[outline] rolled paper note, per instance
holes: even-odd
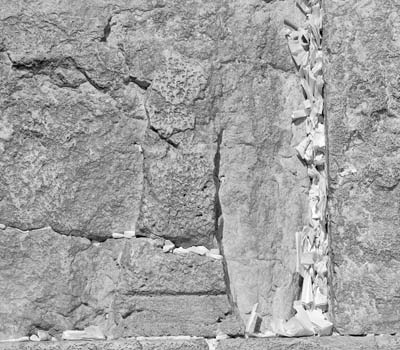
[[[304,265],[313,265],[315,262],[316,258],[316,254],[313,252],[306,252],[308,253],[303,253],[301,256],[301,264]]]
[[[327,260],[323,259],[322,260],[315,263],[314,266],[316,272],[319,276],[324,277],[325,277],[328,271],[327,268]],[[327,258],[326,256],[325,258]]]
[[[325,308],[328,304],[328,300],[327,296],[322,293],[320,288],[317,288],[315,294],[314,303],[315,307],[321,308]]]
[[[129,230],[131,231],[124,231],[124,237],[127,238],[131,238],[135,237],[135,231],[133,230]]]
[[[333,324],[329,321],[327,319],[324,315],[321,310],[317,309],[313,310],[307,310],[307,313],[309,318],[313,325],[316,332],[319,336],[328,336],[332,334],[333,326]]]
[[[91,326],[87,327],[83,330],[67,330],[62,333],[62,339],[65,340],[103,340],[106,338],[105,337],[101,330],[98,326]]]
[[[297,301],[295,301],[293,305],[293,307],[296,311],[296,316],[295,314],[296,319],[298,319],[305,329],[306,329],[313,334],[315,334],[314,326],[310,320],[306,311],[304,308],[304,306],[301,302]]]
[[[202,246],[193,246],[188,248],[187,249],[187,250],[193,253],[200,255],[206,255],[209,251],[206,247]]]
[[[303,139],[299,145],[295,148],[297,152],[300,157],[300,158],[305,159],[305,153],[307,149],[311,142],[311,139],[307,137],[308,138]]]
[[[297,110],[292,113],[292,121],[295,121],[306,118],[309,114],[310,113],[305,110],[304,109],[302,110]]]
[[[175,247],[174,243],[169,240],[167,240],[164,242],[163,251],[165,253],[167,253],[173,250]]]
[[[117,239],[123,238],[125,237],[124,234],[118,233],[112,233],[112,238]]]
[[[301,302],[306,305],[311,304],[313,303],[314,299],[312,284],[312,279],[309,270],[305,270],[304,275],[302,290],[301,297]]]
[[[257,311],[258,303],[257,303],[255,304],[254,304],[249,318],[246,326],[245,333],[247,335],[254,332],[254,328],[257,315]]]
[[[180,247],[179,248],[175,248],[173,251],[174,254],[181,255],[189,254],[190,253],[187,249]]]
[[[325,165],[325,155],[322,153],[320,153],[316,155],[314,159],[314,163],[316,166],[320,166]]]
[[[313,99],[313,94],[311,89],[307,81],[303,78],[302,80],[301,78],[301,85],[308,99],[312,101]]]
[[[312,105],[311,101],[307,99],[308,100],[305,100],[303,101],[304,109],[309,110],[311,110],[312,106]]]
[[[39,336],[40,341],[47,341],[51,340],[51,338],[48,332],[43,330],[38,330],[37,332],[38,338]]]
[[[284,20],[284,24],[296,31],[299,29],[297,25],[290,21],[286,19]]]
[[[311,142],[308,146],[305,152],[304,156],[304,160],[309,164],[313,162],[314,156],[312,141]]]
[[[40,340],[39,336],[35,334],[34,334],[32,335],[31,335],[29,339],[32,341],[37,342],[41,341]]]
[[[216,260],[222,260],[223,258],[223,256],[219,254],[216,254],[209,252],[205,255],[208,257],[212,258]]]

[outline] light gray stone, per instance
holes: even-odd
[[[288,319],[293,311],[292,304],[298,292],[298,278],[295,272],[295,232],[301,230],[307,219],[308,203],[307,195],[309,182],[305,168],[298,159],[294,148],[302,139],[305,132],[302,126],[291,125],[291,112],[297,109],[303,99],[299,81],[285,40],[283,20],[287,18],[300,24],[302,18],[292,1],[281,1],[268,3],[255,1],[234,1],[230,3],[231,15],[226,24],[230,31],[221,50],[232,60],[220,66],[221,78],[220,87],[221,101],[219,115],[222,132],[219,175],[221,181],[220,194],[223,222],[223,245],[233,294],[243,318],[247,319],[254,304],[259,303],[258,311],[264,318],[264,326],[268,327],[272,317]]]
[[[182,256],[162,253],[162,242],[143,238],[135,239],[108,240],[102,243],[92,243],[84,238],[64,236],[54,232],[50,228],[28,232],[7,228],[0,237],[0,293],[2,300],[0,307],[0,340],[15,338],[36,333],[38,329],[49,330],[50,334],[59,337],[61,332],[68,329],[82,329],[91,325],[99,326],[105,335],[124,336],[142,336],[183,335],[214,336],[218,329],[223,329],[225,333],[238,334],[242,332],[232,312],[226,293],[221,261],[192,254]]]
[[[344,350],[348,349],[357,350],[377,350],[375,337],[347,337],[336,336],[332,337],[309,337],[293,339],[287,338],[271,338],[229,339],[220,341],[216,350],[284,350],[288,349],[293,350],[301,350],[305,349],[316,350]]]
[[[344,334],[391,333],[400,331],[399,277],[400,273],[400,250],[398,204],[400,200],[400,189],[398,185],[400,178],[400,143],[398,135],[400,128],[399,92],[398,75],[400,64],[396,56],[400,53],[398,5],[390,1],[361,3],[335,0],[325,4],[327,14],[324,33],[327,62],[326,72],[327,86],[326,90],[329,151],[329,173],[330,177],[329,212],[332,252],[331,309],[337,330]]]

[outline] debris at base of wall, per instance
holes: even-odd
[[[273,331],[278,335],[289,337],[298,337],[318,335],[323,336],[332,335],[333,325],[319,309],[309,310],[311,309],[306,309],[301,301],[296,301],[295,304],[296,315],[287,321],[283,320],[275,320],[272,324]]]
[[[0,224],[0,229],[3,230],[6,228],[6,225],[2,224]]]
[[[293,337],[317,335],[331,335],[333,326],[326,316],[328,305],[327,267],[328,261],[328,238],[326,228],[326,214],[327,192],[325,125],[323,111],[323,91],[324,81],[323,77],[322,30],[322,17],[321,0],[296,0],[296,5],[306,17],[306,24],[304,29],[285,21],[288,28],[286,36],[292,57],[297,66],[304,98],[302,105],[291,116],[293,122],[304,123],[307,135],[295,148],[299,157],[307,167],[310,180],[309,197],[309,224],[300,232],[296,232],[296,270],[303,278],[302,290],[300,300],[294,302],[295,316],[288,320],[273,320],[271,327],[276,334],[288,337]]]
[[[98,326],[90,326],[85,328],[83,329],[85,330],[67,330],[62,333],[62,339],[65,340],[105,340],[106,338],[101,330]]]

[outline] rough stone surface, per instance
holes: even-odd
[[[241,338],[221,340],[217,342],[216,350],[303,350],[307,349],[316,350],[344,350],[348,349],[355,350],[390,350],[398,349],[399,337],[393,336],[376,336],[358,337],[336,336],[334,337],[315,337],[291,339],[283,338],[245,339]],[[48,342],[4,343],[0,343],[0,350],[84,350],[88,349],[93,350],[203,350],[210,349],[204,339],[177,340],[169,339],[138,339],[132,338],[127,340],[119,341],[66,342]]]
[[[191,340],[143,340],[127,339],[129,340],[117,341],[95,341],[77,342],[73,341],[51,342],[45,342],[7,343],[0,343],[0,350],[209,350],[206,341],[201,339]]]
[[[49,330],[51,334],[58,336],[61,331],[67,329],[82,329],[90,325],[99,325],[106,335],[120,336],[143,335],[190,335],[215,336],[217,330],[227,326],[227,333],[241,333],[235,324],[225,291],[221,261],[192,254],[182,256],[163,253],[160,242],[143,238],[126,240],[108,240],[102,243],[92,243],[84,238],[62,236],[48,228],[25,233],[15,229],[6,229],[0,235],[0,258],[0,339],[16,338],[34,333],[39,329]]]
[[[371,336],[365,337],[349,337],[336,336],[332,337],[309,337],[293,339],[284,338],[250,339],[234,339],[222,340],[217,347],[217,350],[284,350],[288,349],[293,350],[303,350],[307,349],[314,350],[344,350],[348,349],[357,350],[378,350],[377,341],[378,337]]]
[[[337,330],[345,334],[386,333],[398,332],[400,328],[400,256],[399,215],[400,189],[398,185],[400,180],[400,100],[399,75],[400,63],[397,57],[400,52],[400,32],[399,5],[391,1],[347,2],[335,0],[326,2],[326,19],[324,35],[328,62],[326,73],[327,85],[327,106],[329,154],[330,195],[329,210],[332,247],[332,312]]]
[[[294,148],[301,140],[305,133],[302,126],[291,125],[291,114],[300,104],[302,100],[300,85],[286,44],[283,22],[285,18],[300,24],[302,18],[293,1],[282,1],[267,3],[254,0],[231,2],[230,15],[227,21],[227,35],[221,50],[226,57],[226,62],[220,66],[221,76],[220,88],[221,100],[219,112],[222,133],[219,176],[221,180],[220,194],[223,222],[223,245],[233,294],[243,318],[247,318],[254,304],[259,303],[259,311],[264,317],[267,328],[272,317],[288,319],[292,311],[292,304],[298,290],[298,283],[295,271],[295,232],[301,230],[307,219],[308,203],[307,195],[309,182],[305,168],[297,158]]]

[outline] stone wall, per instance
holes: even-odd
[[[298,78],[284,37],[283,18],[301,25],[303,18],[291,0],[270,1],[262,0],[99,0],[33,0],[29,2],[3,0],[0,15],[0,339],[19,338],[45,329],[58,338],[64,329],[79,329],[97,324],[108,338],[179,335],[214,337],[220,333],[243,336],[243,324],[256,302],[267,328],[272,318],[288,319],[301,282],[296,272],[295,233],[307,223],[309,178],[306,169],[297,158],[294,149],[306,134],[302,125],[292,125],[290,116],[302,100]],[[329,151],[329,216],[331,239],[331,316],[337,331],[346,334],[391,333],[399,331],[399,275],[398,232],[399,222],[398,59],[400,40],[399,5],[392,1],[347,2],[334,0],[325,1],[326,105]],[[223,260],[192,254],[178,255],[161,251],[167,239],[179,247],[204,246],[224,254]],[[136,231],[136,237],[116,240],[112,234]],[[248,346],[238,340],[220,346],[239,348]],[[294,341],[293,346],[304,347],[306,343]],[[385,347],[377,341],[371,348]],[[267,345],[279,349],[281,343]]]
[[[307,177],[292,148],[300,139],[303,130],[292,130],[289,115],[301,99],[297,80],[284,37],[282,23],[284,16],[294,17],[293,5],[290,0],[275,2],[255,0],[173,1],[49,1],[35,0],[27,4],[17,1],[4,1],[0,17],[1,125],[0,223],[7,228],[1,231],[1,270],[0,339],[19,337],[43,328],[57,335],[64,329],[80,329],[92,324],[99,325],[107,336],[118,337],[186,334],[212,336],[219,332],[240,335],[244,331],[235,309],[246,319],[252,305],[258,301],[267,320],[274,315],[285,317],[291,313],[291,303],[296,291],[293,232],[302,227],[306,213]],[[226,261],[191,255],[183,257],[160,252],[166,238],[179,247],[204,246],[210,249],[225,249]],[[137,239],[118,241],[111,234],[136,231]]]

